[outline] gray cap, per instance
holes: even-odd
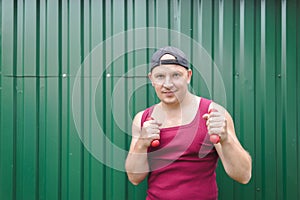
[[[174,64],[180,65],[185,68],[188,69],[188,62],[186,56],[180,49],[171,46],[167,46],[157,50],[153,55],[151,61],[151,70],[156,67],[161,65]],[[169,54],[175,57],[175,59],[169,59],[161,60],[161,57],[166,54]]]

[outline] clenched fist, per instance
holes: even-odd
[[[227,133],[228,135],[227,128],[227,123],[225,115],[225,111],[222,112],[222,109],[216,110],[218,109],[213,108],[209,110],[208,114],[204,114],[203,117],[206,121],[206,125],[210,136],[210,141],[215,144],[220,142],[221,141],[225,141],[227,138]]]
[[[152,118],[147,118],[147,119],[144,123],[141,131],[140,140],[143,141],[144,146],[149,147],[151,144],[153,147],[157,147],[153,145],[156,143],[156,144],[160,143],[158,141],[160,138],[160,130],[159,128],[161,125],[162,124]],[[156,141],[155,142],[155,143],[152,142]]]

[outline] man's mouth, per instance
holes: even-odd
[[[161,91],[164,93],[174,93],[174,91]]]
[[[172,95],[176,92],[174,91],[162,91],[163,94],[170,95]]]

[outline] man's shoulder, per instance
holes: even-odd
[[[151,112],[152,108],[153,110],[154,105],[152,106],[146,108],[146,109],[138,111],[135,116],[135,118],[137,118],[141,119],[143,115],[148,113]]]

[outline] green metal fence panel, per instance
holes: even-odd
[[[296,0],[267,1],[263,0],[246,1],[242,0],[160,0],[88,0],[21,1],[1,0],[0,5],[1,13],[0,22],[0,199],[137,199],[146,199],[147,180],[143,181],[139,186],[134,186],[128,181],[124,168],[124,161],[131,141],[130,129],[134,114],[159,101],[147,77],[151,55],[155,49],[167,45],[179,46],[190,58],[193,77],[190,88],[194,93],[212,99],[226,107],[233,117],[238,138],[251,155],[253,160],[252,180],[246,185],[237,184],[227,176],[220,162],[217,172],[217,178],[219,189],[219,199],[300,199],[300,129],[300,69],[299,65],[300,55],[300,2]]]

